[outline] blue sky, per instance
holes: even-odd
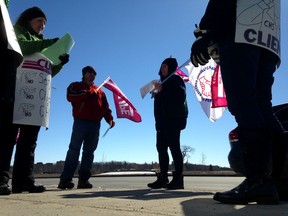
[[[81,69],[87,65],[93,66],[98,73],[94,84],[99,85],[109,76],[132,102],[142,117],[142,123],[135,123],[127,119],[117,119],[112,94],[109,90],[103,88],[106,94],[116,121],[116,125],[104,138],[100,138],[97,150],[95,152],[94,162],[123,161],[141,163],[149,163],[158,161],[157,153],[155,145],[155,132],[153,110],[153,100],[149,97],[141,98],[139,89],[148,82],[159,78],[158,73],[161,62],[171,55],[177,59],[179,66],[189,58],[191,45],[194,40],[193,32],[196,24],[198,24],[205,10],[208,0],[182,0],[178,1],[166,0],[121,0],[60,1],[52,0],[34,0],[18,2],[12,0],[8,10],[13,23],[23,10],[33,6],[38,6],[44,11],[48,19],[44,33],[47,38],[61,37],[68,31],[76,42],[70,54],[70,61],[52,81],[50,124],[49,129],[41,128],[38,139],[38,144],[36,151],[35,162],[53,162],[64,160],[68,148],[73,122],[70,103],[66,99],[66,88],[72,82],[81,80]],[[189,163],[228,166],[227,155],[229,151],[228,132],[236,126],[234,119],[228,111],[215,123],[210,122],[203,112],[190,84],[186,84],[189,113],[187,128],[181,133],[181,145],[191,146],[195,151],[190,154]],[[275,74],[275,80],[273,88],[273,105],[287,102],[288,84],[287,42],[288,34],[287,27],[284,22],[288,20],[287,13],[284,13],[284,8],[288,8],[288,1],[282,1],[281,17],[282,21],[282,64]],[[101,137],[108,127],[105,121],[102,121]]]

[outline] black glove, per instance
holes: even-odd
[[[203,31],[199,29],[196,29],[194,32],[196,39],[192,45],[190,59],[192,63],[195,67],[198,67],[198,64],[203,65],[207,64],[210,58],[208,51],[208,47],[210,42],[209,35],[207,31]]]
[[[52,40],[55,42],[56,42],[60,39],[58,38],[53,38]]]
[[[62,65],[64,65],[69,62],[69,54],[66,54],[59,56],[59,58],[61,62]]]

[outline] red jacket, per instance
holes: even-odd
[[[67,89],[67,100],[72,103],[73,113],[73,117],[85,120],[100,121],[104,117],[107,123],[113,119],[112,113],[109,106],[105,93],[100,89],[96,93],[93,91],[97,89],[97,86],[93,82],[90,86],[83,81],[81,82],[75,82],[71,83]]]

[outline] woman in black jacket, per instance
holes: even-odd
[[[159,157],[160,173],[157,173],[157,179],[154,183],[149,183],[147,187],[154,188],[182,189],[184,188],[183,179],[183,159],[180,144],[180,134],[181,130],[185,129],[188,113],[186,101],[186,91],[185,84],[181,77],[172,73],[176,71],[178,65],[175,58],[168,58],[163,61],[159,72],[161,83],[156,83],[154,88],[158,91],[154,95],[154,113],[157,135],[157,140],[156,145]],[[168,176],[169,162],[168,147],[170,148],[175,168],[173,175],[173,180],[169,183]]]

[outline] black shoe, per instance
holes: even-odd
[[[184,182],[182,173],[178,174],[175,172],[173,172],[173,177],[172,181],[168,184],[167,184],[166,188],[170,190],[184,189]]]
[[[85,180],[79,179],[78,182],[77,189],[89,189],[93,188],[93,185],[88,181],[90,180]]]
[[[249,182],[246,178],[242,183],[233,189],[225,192],[218,192],[214,195],[213,199],[222,203],[229,204],[240,204],[244,205],[249,203],[252,202],[257,202],[257,204],[261,204],[274,205],[279,203],[279,199],[276,187],[275,186],[272,182],[271,180],[266,181],[262,181],[258,180],[257,182]]]
[[[72,189],[74,186],[74,182],[73,184],[72,180],[66,180],[60,179],[60,181],[58,185],[58,188],[63,190],[68,189]]]
[[[153,189],[155,189],[166,188],[166,187],[169,182],[168,178],[167,176],[163,176],[161,173],[157,173],[156,171],[157,180],[156,181],[152,183],[148,183],[147,186]]]
[[[44,185],[40,185],[33,184],[29,185],[15,186],[13,184],[12,189],[12,193],[20,193],[24,192],[35,193],[41,193],[45,191],[46,191],[46,187]]]
[[[11,194],[11,190],[8,184],[3,182],[0,182],[0,195],[10,195]]]

